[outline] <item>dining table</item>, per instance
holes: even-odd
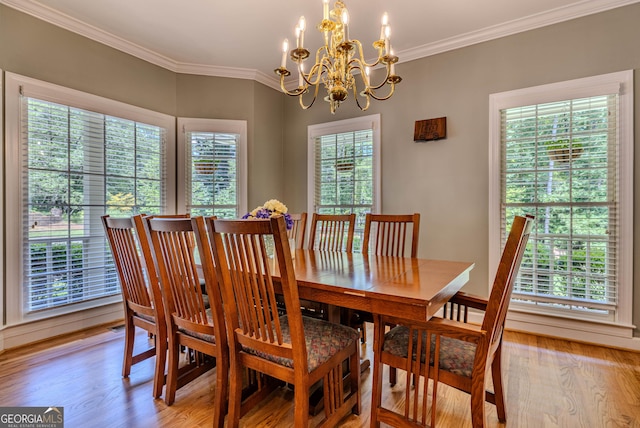
[[[468,282],[470,273],[476,264],[471,262],[386,256],[368,254],[306,249],[298,249],[293,252],[293,264],[300,298],[315,301],[329,305],[329,321],[339,322],[340,308],[344,308],[369,312],[373,314],[400,318],[412,321],[427,321],[456,293]],[[273,273],[274,279],[278,278],[279,273],[276,267]]]

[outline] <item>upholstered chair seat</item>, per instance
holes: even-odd
[[[359,334],[355,329],[342,325],[307,317],[302,317],[307,352],[308,370],[310,372],[314,370],[326,362],[339,351],[350,346],[353,342],[359,340]],[[293,360],[256,350],[246,346],[242,346],[243,352],[244,351],[289,368],[293,368]],[[291,338],[289,324],[287,315],[280,316],[280,323],[282,331],[283,343],[291,343]]]
[[[476,345],[471,343],[444,336],[441,339],[439,365],[439,369],[453,373],[460,376],[471,377],[476,350]],[[385,335],[385,341],[383,347],[383,351],[395,356],[403,358],[407,358],[410,329],[404,326],[396,326]],[[426,358],[426,332],[423,332],[421,355],[421,362],[424,363]],[[431,344],[430,361],[430,365],[433,365],[435,352],[435,335],[432,335]],[[417,343],[417,330],[413,330],[413,343]],[[416,359],[416,355],[415,348],[412,357]]]

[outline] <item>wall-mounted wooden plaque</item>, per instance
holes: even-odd
[[[437,140],[446,138],[446,117],[442,117],[438,118],[416,121],[415,123],[414,136],[414,141],[426,141]]]

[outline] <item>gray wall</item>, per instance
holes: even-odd
[[[322,99],[308,111],[301,111],[296,99],[285,99],[284,160],[289,177],[285,182],[286,202],[297,211],[306,208],[306,129],[307,125],[380,112],[382,123],[382,210],[387,213],[418,212],[422,213],[420,257],[451,258],[476,262],[467,290],[484,296],[488,295],[488,144],[489,94],[623,70],[640,68],[640,3],[610,11],[397,65],[396,72],[404,78],[389,101],[376,102],[365,112],[359,112],[351,99],[332,116]],[[447,116],[447,139],[433,142],[413,143],[414,121]],[[640,325],[640,288],[637,279],[634,284],[634,325]],[[635,243],[640,235],[640,207],[635,203]],[[640,134],[640,105],[635,105],[635,135]],[[634,272],[640,272],[640,248],[635,246]],[[635,174],[635,201],[640,200],[640,174]],[[635,170],[640,161],[640,149],[635,148]],[[640,83],[635,83],[636,100],[640,99]]]

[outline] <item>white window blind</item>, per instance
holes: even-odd
[[[618,93],[517,107],[501,110],[501,151],[502,155],[501,194],[501,227],[503,244],[514,215],[528,213],[536,215],[536,228],[530,238],[513,294],[513,306],[534,306],[542,310],[566,311],[613,318],[618,301],[619,210],[618,125]]]
[[[179,212],[188,212],[194,215],[215,215],[221,218],[236,218],[247,212],[247,122],[243,120],[209,119],[197,118],[178,118],[178,174],[180,185],[177,190],[177,204]]]
[[[350,130],[347,121],[341,121],[333,128],[327,123],[313,135],[313,207],[315,212],[325,214],[356,214],[356,228],[354,240],[354,251],[359,251],[363,232],[366,213],[377,212],[379,204],[378,188],[379,154],[378,136],[379,117],[375,115],[375,120],[370,119],[352,124]]]
[[[120,293],[113,264],[100,219],[103,214],[129,216],[138,213],[160,213],[164,211],[166,173],[165,168],[166,132],[164,128],[26,96],[21,96],[21,151],[23,182],[23,251],[25,311],[30,312],[86,301]]]
[[[186,171],[189,171],[189,178],[186,182],[187,210],[193,215],[217,216],[223,218],[235,218],[239,216],[238,161],[238,151],[239,135],[230,133],[206,132],[186,132],[187,162]]]

